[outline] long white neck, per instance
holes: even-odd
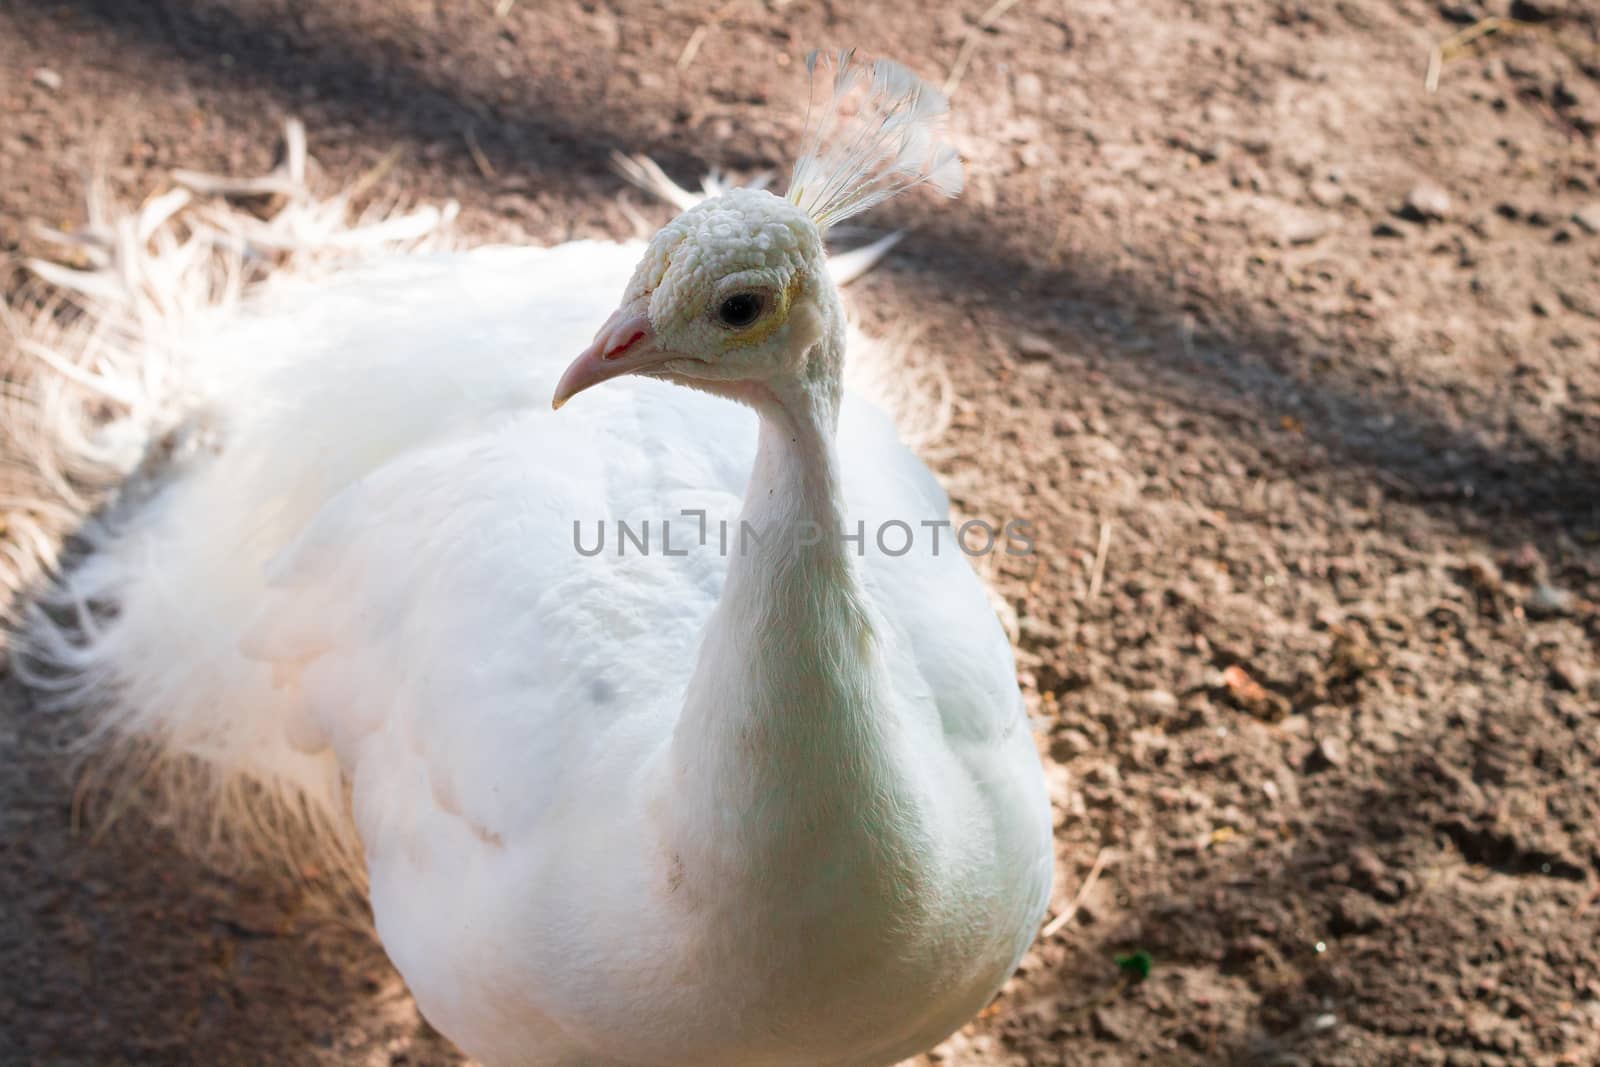
[[[859,583],[855,544],[842,540],[843,513],[835,449],[842,329],[829,329],[807,361],[810,373],[760,389],[760,440],[738,531],[730,532],[730,559],[723,596],[704,631],[701,651],[672,744],[669,830],[689,877],[714,882],[744,878],[805,879],[823,858],[832,863],[857,851],[879,852],[873,817],[894,790],[894,726],[873,622]]]

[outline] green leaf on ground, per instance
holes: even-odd
[[[1132,978],[1136,982],[1144,981],[1150,975],[1153,965],[1153,958],[1148,951],[1140,949],[1130,953],[1118,954],[1113,958],[1120,971]]]

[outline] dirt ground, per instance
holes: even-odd
[[[992,575],[1017,617],[1024,685],[1046,728],[1061,850],[1055,914],[1077,899],[1074,918],[1036,949],[992,1009],[927,1059],[944,1065],[1600,1064],[1600,57],[1600,4],[1575,0],[1328,0],[1034,0],[891,5],[768,1],[652,6],[589,0],[0,0],[0,252],[28,249],[27,223],[79,221],[84,175],[98,165],[130,199],[157,189],[175,166],[245,175],[269,168],[284,117],[302,117],[328,181],[348,182],[399,149],[377,195],[463,203],[461,229],[473,238],[543,241],[633,234],[608,150],[647,151],[683,180],[715,164],[740,174],[786,166],[800,121],[805,50],[846,45],[901,59],[937,81],[968,57],[952,101],[970,189],[956,204],[909,197],[871,220],[913,233],[854,297],[880,332],[912,320],[951,373],[960,398],[955,428],[930,458],[965,513],[1037,522],[1039,554]],[[0,679],[0,1064],[451,1064],[457,1054],[425,1025],[368,932],[266,875],[227,877],[194,862],[135,814],[103,841],[74,828],[72,786],[16,683]],[[1448,57],[1427,92],[1429,49],[1487,15],[1522,20]],[[1148,980],[1132,983],[1115,958],[1142,949],[1154,960]]]

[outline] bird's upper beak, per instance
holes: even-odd
[[[574,360],[562,375],[552,399],[553,408],[558,409],[575,395],[606,380],[646,370],[675,358],[675,354],[657,348],[655,331],[648,317],[640,308],[624,307],[615,312],[600,329],[591,345]]]

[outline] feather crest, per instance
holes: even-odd
[[[788,199],[802,209],[824,230],[843,219],[866,210],[910,188],[925,184],[947,196],[959,195],[963,181],[961,160],[953,148],[942,139],[940,126],[949,109],[946,96],[901,65],[881,59],[868,64],[856,61],[850,49],[837,55],[829,100],[819,109],[813,106],[808,112],[805,134],[788,190]],[[806,58],[815,97],[817,51]]]

